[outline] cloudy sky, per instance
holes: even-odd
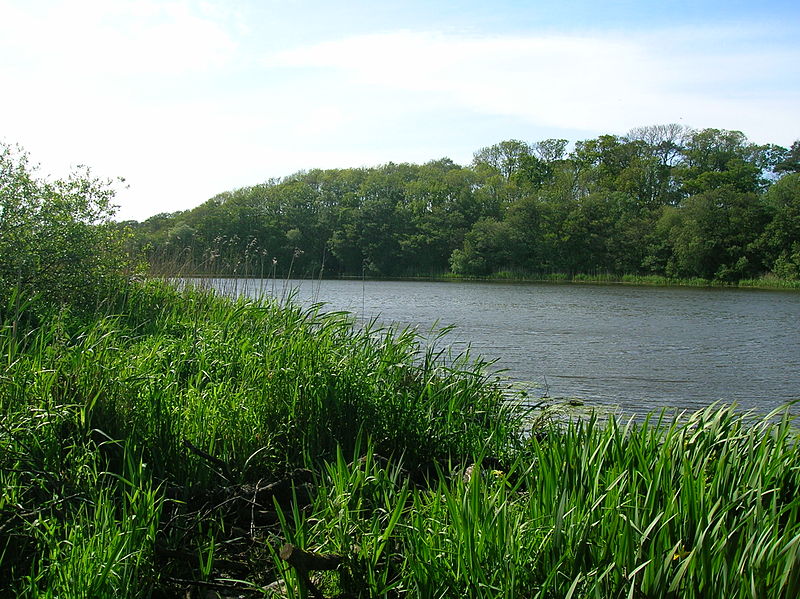
[[[146,0],[0,0],[0,140],[22,145],[41,166],[41,175],[65,176],[73,165],[88,164],[98,176],[126,178],[117,195],[120,218],[144,219],[157,213],[192,208],[218,193],[311,168],[373,166],[390,161],[420,163],[445,156],[466,165],[477,149],[510,138],[532,141],[555,137],[576,141],[607,133],[623,134],[637,126],[669,123],[742,130],[753,142],[789,145],[800,136],[800,4],[793,0],[604,0],[519,1],[507,0],[247,0],[175,1]]]

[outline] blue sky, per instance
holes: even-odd
[[[576,141],[606,133],[623,134],[637,126],[677,122],[697,128],[713,127],[742,130],[753,142],[789,145],[800,136],[800,12],[797,2],[635,1],[345,1],[263,0],[259,1],[53,0],[0,0],[0,139],[25,146],[45,174],[66,175],[71,165],[88,164],[98,176],[125,177],[127,187],[118,188],[119,218],[143,219],[157,213],[192,208],[218,193],[311,168],[372,166],[390,161],[419,163],[446,156],[466,165],[477,149],[510,138],[532,141],[555,137]]]

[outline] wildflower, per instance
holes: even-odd
[[[672,561],[678,561],[683,559],[687,557],[691,552],[686,550],[684,546],[682,544],[680,550],[674,553],[672,559]]]

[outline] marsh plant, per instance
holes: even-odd
[[[247,580],[253,590],[285,577],[287,593],[303,596],[302,586],[276,555],[281,542],[343,556],[345,564],[321,582],[328,591],[366,596],[592,597],[791,597],[800,586],[800,451],[790,418],[779,413],[760,420],[720,405],[680,417],[666,415],[628,424],[615,419],[541,420],[533,432],[479,362],[445,362],[441,352],[424,346],[413,331],[371,327],[355,330],[348,316],[265,301],[226,299],[193,287],[179,291],[163,283],[135,284],[117,297],[116,311],[85,319],[60,309],[35,328],[22,332],[5,319],[0,344],[4,367],[0,384],[0,476],[2,480],[0,569],[3,591],[23,596],[147,596],[155,589],[177,593],[186,580]],[[310,474],[283,498],[267,502],[266,524],[224,508],[264,481],[290,480],[298,468]]]
[[[371,327],[354,331],[347,315],[322,313],[272,301],[232,301],[193,287],[178,291],[165,283],[133,284],[118,300],[115,312],[83,320],[62,309],[52,311],[39,327],[21,332],[5,319],[0,344],[4,365],[0,387],[3,496],[0,500],[0,524],[5,534],[0,554],[6,589],[30,595],[59,587],[67,562],[55,556],[82,538],[120,534],[138,547],[115,550],[107,558],[109,595],[145,593],[140,585],[122,583],[134,568],[141,580],[155,580],[156,572],[151,558],[155,532],[167,524],[159,520],[160,506],[168,499],[172,519],[199,496],[210,496],[227,487],[279,476],[297,467],[317,468],[341,451],[352,454],[360,437],[370,438],[376,451],[420,469],[450,459],[464,459],[486,443],[496,453],[507,452],[516,423],[500,389],[476,366],[440,363],[411,331]],[[226,465],[226,479],[198,452],[186,451],[187,443]],[[86,556],[86,565],[103,561]],[[135,529],[124,528],[135,517]]]
[[[419,488],[402,476],[402,462],[348,461],[341,456],[326,468],[311,514],[298,522],[285,521],[286,537],[311,547],[352,556],[350,564],[331,584],[356,594],[368,588],[367,596],[446,597],[795,597],[800,586],[799,461],[797,440],[788,417],[778,414],[757,422],[720,405],[693,414],[621,424],[612,419],[601,425],[592,419],[549,425],[532,438],[502,469],[439,471],[427,485]],[[477,454],[476,465],[486,454]]]

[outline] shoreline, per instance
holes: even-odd
[[[558,274],[550,276],[516,276],[490,275],[482,277],[474,276],[463,276],[450,274],[442,275],[394,277],[343,275],[321,277],[317,276],[265,277],[235,274],[213,273],[162,273],[148,275],[154,278],[238,279],[271,280],[279,281],[294,280],[314,281],[323,280],[367,281],[376,282],[386,281],[431,282],[464,282],[487,283],[575,285],[597,285],[678,288],[690,287],[712,289],[742,289],[772,291],[800,291],[800,281],[777,279],[746,279],[736,282],[726,282],[701,279],[683,279],[654,276],[625,275],[621,277],[602,275],[591,275],[577,274],[572,276]]]

